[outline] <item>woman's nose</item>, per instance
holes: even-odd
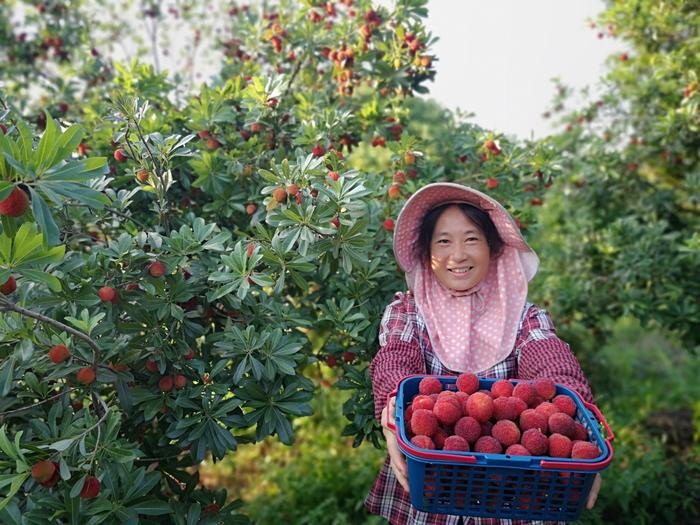
[[[463,261],[467,256],[467,250],[465,246],[461,244],[457,243],[454,245],[454,249],[451,254],[454,261]]]

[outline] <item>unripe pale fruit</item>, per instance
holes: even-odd
[[[145,169],[141,169],[137,171],[136,176],[137,180],[143,183],[147,182],[149,177],[149,172]]]
[[[114,152],[114,159],[119,162],[121,162],[126,161],[128,157],[127,156],[121,149],[116,149]]]
[[[98,295],[103,302],[107,302],[114,301],[116,294],[116,290],[111,287],[103,287],[98,290]]]
[[[410,152],[406,152],[404,156],[404,163],[407,165],[413,165],[416,161],[416,157],[414,153]]]
[[[18,217],[24,214],[28,206],[28,198],[26,193],[18,187],[14,187],[10,195],[0,202],[0,215],[11,217]]]
[[[14,277],[10,276],[6,282],[2,285],[0,287],[0,292],[4,295],[8,295],[12,293],[16,290],[16,281]]]
[[[153,277],[158,278],[162,276],[166,273],[166,267],[161,261],[155,261],[149,265],[149,274]]]
[[[67,347],[64,345],[61,344],[53,346],[49,351],[48,354],[51,361],[56,364],[63,362],[70,358],[71,354]]]
[[[392,184],[389,188],[387,193],[388,193],[389,198],[393,199],[397,199],[400,198],[401,194],[400,187],[398,184]]]
[[[95,370],[91,367],[84,367],[77,371],[76,378],[77,382],[83,385],[88,385],[94,382],[96,378]]]
[[[91,499],[96,497],[100,492],[100,482],[96,477],[92,476],[87,476],[85,480],[82,488],[80,492],[80,497],[84,499]]]

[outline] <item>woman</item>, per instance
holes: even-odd
[[[368,512],[381,515],[396,525],[497,524],[500,520],[431,514],[418,511],[410,505],[407,464],[386,421],[394,414],[394,406],[385,407],[387,396],[403,377],[412,374],[456,375],[469,370],[481,377],[530,379],[547,378],[576,390],[588,401],[592,400],[591,392],[579,364],[566,343],[558,338],[548,313],[527,301],[528,283],[536,273],[540,261],[524,240],[514,220],[498,202],[476,190],[455,183],[436,183],[425,186],[406,202],[397,220],[394,239],[394,251],[398,264],[406,273],[409,292],[397,294],[385,310],[379,333],[380,348],[370,367],[377,418],[381,420],[389,454],[365,502]],[[594,506],[601,480],[597,475],[587,503],[588,508]],[[530,523],[504,520],[504,524]]]

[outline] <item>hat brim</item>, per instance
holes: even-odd
[[[516,249],[520,253],[528,281],[532,278],[538,267],[538,258],[526,242],[513,218],[500,203],[484,193],[456,183],[445,182],[430,184],[420,189],[407,200],[397,218],[393,242],[394,253],[399,266],[406,272],[410,272],[419,261],[416,246],[422,222],[427,212],[442,204],[464,202],[475,206],[488,213],[506,246]]]

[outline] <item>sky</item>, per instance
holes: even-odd
[[[432,47],[437,58],[435,83],[427,84],[431,97],[450,109],[458,109],[477,115],[471,120],[482,127],[521,138],[539,138],[553,131],[550,122],[542,117],[555,92],[551,79],[558,76],[565,85],[578,88],[588,85],[593,87],[605,71],[604,65],[606,57],[623,49],[623,43],[608,38],[598,39],[596,29],[590,29],[589,24],[606,6],[601,0],[431,0],[428,4],[429,14],[426,24],[428,30],[440,40]],[[390,0],[379,2],[388,6]]]

